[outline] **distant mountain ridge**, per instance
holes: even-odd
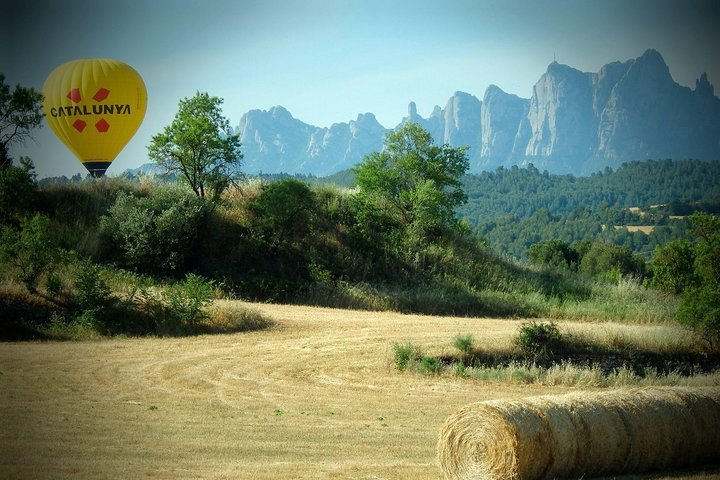
[[[529,100],[505,92],[495,85],[488,86],[482,100],[468,93],[456,92],[442,109],[437,105],[427,119],[418,115],[415,103],[410,101],[407,115],[400,123],[414,121],[430,132],[437,143],[469,147],[470,171],[477,172],[505,166],[533,164],[550,172],[583,175],[634,160],[671,158],[720,159],[720,102],[704,72],[698,79],[694,90],[677,84],[659,52],[651,49],[636,59],[604,65],[597,74],[580,71],[553,61],[535,85]],[[244,171],[251,173],[297,173],[324,176],[349,168],[361,161],[366,154],[380,150],[387,129],[380,124],[372,113],[360,114],[357,119],[323,128],[310,125],[295,118],[284,107],[276,106],[267,111],[252,110],[244,114],[234,131],[240,135],[244,157]]]

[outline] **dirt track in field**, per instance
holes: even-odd
[[[517,328],[519,321],[419,316],[273,305],[251,305],[276,321],[272,329],[258,332],[184,338],[118,339],[94,342],[5,343],[0,345],[0,478],[124,478],[353,479],[442,479],[435,457],[436,436],[447,415],[471,401],[563,392],[568,388],[493,384],[396,372],[392,366],[392,342],[412,341],[432,352],[449,348],[454,334],[473,333],[476,338],[506,340]]]

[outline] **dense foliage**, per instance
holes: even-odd
[[[500,167],[493,172],[465,176],[463,184],[468,196],[468,203],[460,209],[460,215],[474,224],[480,225],[506,215],[512,215],[519,219],[529,217],[543,209],[555,215],[568,216],[580,208],[595,211],[611,208],[623,209],[676,202],[720,201],[720,162],[706,162],[695,160],[650,160],[642,162],[638,161],[625,164],[616,171],[609,168],[588,177],[577,177],[570,175],[554,175],[538,171],[532,164],[525,168],[514,167],[510,169]],[[684,215],[680,211],[670,215]]]
[[[659,161],[633,162],[624,165],[616,171],[608,169],[588,177],[575,177],[571,175],[550,175],[533,167],[505,169],[465,176],[464,183],[469,199],[467,204],[458,209],[460,217],[466,219],[491,246],[501,252],[517,258],[525,258],[531,245],[547,240],[558,239],[571,243],[580,240],[600,241],[626,247],[648,259],[656,247],[683,236],[688,227],[687,221],[682,218],[697,210],[720,213],[720,162],[682,161],[663,160]]]
[[[148,157],[170,173],[175,173],[189,185],[197,196],[205,199],[206,193],[217,200],[238,173],[242,155],[238,136],[231,131],[229,122],[222,114],[221,106],[224,100],[198,91],[194,97],[182,99],[179,103],[179,108],[172,123],[164,129],[162,133],[156,134],[148,147]]]
[[[624,207],[575,208],[567,217],[544,208],[533,212],[533,196],[519,188],[506,191],[509,210],[517,221],[523,201],[528,206],[519,222],[497,221],[479,228],[486,239],[476,236],[454,213],[466,200],[461,181],[468,164],[463,149],[432,146],[427,133],[411,123],[387,137],[384,151],[370,156],[354,170],[357,188],[343,189],[282,176],[265,182],[249,182],[227,189],[222,197],[202,199],[184,183],[160,183],[147,179],[92,179],[38,188],[27,165],[1,177],[6,191],[17,184],[25,199],[3,217],[2,266],[8,273],[0,289],[0,303],[24,327],[62,323],[83,325],[103,333],[134,333],[174,334],[194,330],[204,322],[211,294],[263,301],[281,301],[367,309],[444,314],[626,320],[640,322],[667,321],[677,313],[677,299],[641,287],[642,281],[681,294],[686,324],[706,335],[716,322],[718,271],[718,260],[717,217],[709,214],[693,214],[693,233],[684,244],[668,243],[666,255],[658,253],[650,271],[631,247],[604,237],[599,215],[605,215],[606,228],[652,217],[660,224],[669,214],[669,206],[632,212]],[[508,244],[520,246],[534,266],[508,259],[489,248],[495,232],[510,232],[526,221],[535,231],[516,235]],[[495,176],[551,183],[554,178],[530,168],[495,172]],[[679,209],[701,200],[712,210],[712,194],[689,191]],[[593,236],[579,228],[581,221],[596,224]],[[687,229],[666,225],[674,235],[683,236]],[[670,163],[712,169],[699,162]],[[424,368],[433,372],[438,366],[429,359]],[[613,175],[608,172],[595,177],[596,182]],[[681,278],[673,284],[666,276]],[[487,191],[487,198],[501,198]]]
[[[34,129],[40,127],[43,115],[41,106],[42,94],[29,87],[17,85],[11,90],[10,86],[5,83],[5,76],[0,71],[0,167],[10,166],[11,162],[9,150],[13,144],[21,143],[30,138]]]
[[[29,159],[21,159],[20,166],[15,166],[10,163],[0,166],[0,223],[4,224],[17,223],[24,212],[30,210],[34,199],[36,189],[34,168]]]
[[[131,194],[121,193],[105,215],[100,218],[100,228],[108,254],[122,265],[143,273],[171,273],[185,267],[194,248],[201,229],[205,221],[208,209],[206,203],[196,197],[191,197],[168,188],[158,188],[153,196],[136,196]]]
[[[460,180],[470,165],[465,152],[467,148],[456,148],[445,145],[441,147],[434,144],[431,135],[417,124],[408,122],[386,136],[383,151],[372,153],[359,165],[352,170],[360,191],[359,200],[371,206],[381,209],[409,232],[416,236],[440,235],[449,229],[457,228],[456,209],[467,200]]]
[[[654,271],[653,285],[672,293],[681,294],[681,301],[678,316],[682,323],[700,332],[713,348],[720,347],[720,216],[697,212],[689,216],[693,227],[690,232],[691,238],[679,240],[658,248],[653,255],[652,267]]]
[[[610,168],[587,177],[550,174],[540,171],[533,166],[505,168],[501,167],[492,172],[464,175],[461,182],[469,201],[456,207],[458,217],[463,220],[496,251],[520,259],[526,258],[531,245],[547,240],[558,239],[571,244],[579,240],[600,241],[626,247],[648,260],[656,247],[683,236],[689,225],[685,218],[696,210],[720,215],[720,162],[707,162],[696,160],[649,160],[626,163],[615,171]],[[322,180],[349,187],[355,181],[351,172],[345,171]]]

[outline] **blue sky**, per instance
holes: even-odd
[[[596,72],[606,63],[638,57],[649,47],[661,52],[676,82],[694,88],[695,80],[704,71],[713,85],[720,87],[720,0],[551,0],[319,1],[79,0],[0,0],[0,68],[8,83],[41,88],[46,76],[59,64],[78,58],[110,57],[128,63],[142,75],[148,88],[148,111],[141,127],[107,172],[110,176],[147,162],[146,148],[151,137],[172,121],[179,100],[201,90],[224,99],[224,114],[235,126],[245,111],[282,105],[302,121],[323,127],[357,118],[358,113],[373,112],[384,127],[393,127],[406,115],[408,102],[415,101],[420,114],[427,117],[435,105],[442,106],[459,89],[481,98],[488,85],[495,84],[508,92],[530,98],[533,86],[553,59],[581,70]],[[30,155],[40,176],[84,174],[84,168],[46,126],[35,133],[35,140],[10,151],[13,156]]]

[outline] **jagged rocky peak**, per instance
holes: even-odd
[[[444,132],[442,143],[436,137],[436,142],[457,146],[469,146],[468,156],[472,165],[476,164],[480,157],[482,129],[481,118],[481,108],[482,102],[474,96],[465,92],[457,91],[449,100],[444,112]]]
[[[709,83],[706,72],[703,72],[700,77],[700,78],[696,80],[695,92],[702,96],[714,97],[714,89],[713,85]]]
[[[469,140],[466,144],[472,146],[476,145],[480,135],[480,115],[481,101],[472,95],[461,91],[456,91],[453,96],[449,99],[445,109],[445,143],[455,144],[456,141],[460,141],[459,137]]]
[[[534,87],[527,118],[529,123],[531,135],[525,149],[516,154],[532,157],[541,157],[534,163],[542,167],[546,167],[542,159],[555,156],[555,161],[570,162],[574,156],[585,155],[592,142],[596,122],[593,107],[593,91],[594,75],[580,71],[553,61]]]
[[[479,104],[480,100],[473,95],[465,92],[460,91],[456,91],[453,95],[448,102],[448,106],[453,105],[456,109],[461,108],[466,105],[471,107],[475,105]]]
[[[289,120],[293,119],[293,118],[290,112],[282,106],[278,105],[271,108],[269,112],[274,119]]]
[[[650,158],[695,158],[711,160],[720,158],[720,103],[705,72],[696,80],[694,90],[677,84],[670,75],[670,70],[659,52],[650,48],[637,58],[609,63],[593,74],[553,61],[534,86],[532,98],[525,99],[506,92],[496,85],[489,85],[481,100],[470,94],[460,91],[455,92],[443,108],[436,106],[427,118],[420,116],[415,102],[408,103],[407,114],[400,123],[412,121],[429,131],[436,143],[470,147],[468,154],[472,171],[533,163],[539,168],[559,173],[589,174],[609,166],[615,167],[626,161]],[[240,132],[248,171],[282,171],[325,175],[353,166],[367,154],[380,149],[387,131],[371,113],[359,114],[356,119],[322,128],[306,124],[295,118],[283,107],[277,105],[268,111],[253,110],[243,115],[236,131]]]
[[[669,75],[669,68],[661,54],[655,49],[648,49],[639,57],[633,62],[634,64],[645,65],[661,70]]]
[[[417,117],[417,109],[416,105],[414,101],[411,101],[408,105],[408,117],[411,119]]]
[[[669,88],[675,85],[668,67],[660,53],[653,49],[649,49],[642,55],[632,62],[623,80],[626,83],[636,84],[649,89],[664,89]]]
[[[490,84],[487,88],[483,97],[482,104],[484,105],[488,102],[503,102],[526,103],[530,100],[522,98],[514,94],[508,93],[503,90],[498,86],[494,84]]]
[[[484,95],[483,100],[483,102],[487,101],[492,98],[499,96],[497,95],[502,95],[506,93],[501,88],[494,84],[490,84],[487,88]]]
[[[377,135],[384,136],[385,129],[378,121],[373,113],[365,113],[358,115],[356,120],[349,122],[350,128],[354,135],[362,134],[365,137],[369,139]]]
[[[376,116],[372,113],[368,112],[366,113],[358,114],[357,118],[355,121],[358,125],[369,126],[373,126],[380,125],[376,118]]]
[[[617,61],[605,65],[601,68],[598,74],[594,76],[595,85],[595,89],[593,101],[593,106],[596,116],[599,116],[607,104],[608,101],[616,84],[620,81],[627,72],[634,60],[630,60],[626,62]]]
[[[480,167],[485,168],[492,168],[500,164],[511,155],[518,127],[523,117],[527,115],[529,100],[505,92],[499,87],[493,84],[486,89],[483,99],[481,109],[482,141],[480,154],[481,160]]]

